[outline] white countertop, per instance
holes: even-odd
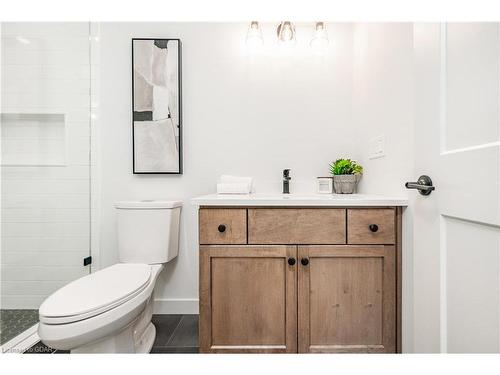
[[[351,194],[311,194],[307,195],[297,194],[257,194],[252,194],[241,195],[233,194],[211,194],[190,199],[193,205],[200,206],[319,206],[408,206],[408,199],[404,197],[399,197],[379,195]]]

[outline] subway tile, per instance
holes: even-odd
[[[69,53],[64,51],[44,50],[19,50],[14,53],[9,51],[7,48],[2,55],[2,65],[42,65],[57,66],[61,65],[65,66],[70,65],[89,65],[89,50],[76,50]]]
[[[85,107],[65,106],[60,105],[49,107],[44,107],[28,105],[22,102],[6,104],[4,100],[1,103],[1,112],[5,114],[38,114],[42,113],[49,114],[64,114],[66,123],[81,122],[89,123],[89,107],[88,103]]]
[[[31,166],[34,165],[43,167],[44,166],[63,166],[66,164],[65,153],[54,150],[50,150],[49,152],[41,152],[19,153],[9,153],[5,152],[2,156],[2,161],[3,165],[9,165],[20,166],[27,165]]]
[[[24,181],[20,180],[7,180],[2,182],[2,193],[6,195],[15,194],[24,194],[28,195],[39,194],[89,194],[90,188],[89,181],[84,179],[80,180],[72,179],[74,180],[41,180],[33,181],[28,184]]]
[[[82,265],[82,258],[88,254],[88,252],[83,253],[77,252],[55,252],[51,251],[35,252],[10,252],[2,251],[2,267],[11,266],[22,265],[22,267],[31,266],[73,266],[77,267]]]
[[[2,238],[2,251],[16,251],[20,252],[27,251],[58,251],[75,252],[88,251],[89,247],[89,241],[88,236],[81,236],[79,237],[18,237]]]
[[[42,153],[46,150],[53,152],[54,148],[57,152],[60,149],[64,151],[65,149],[65,145],[64,132],[61,137],[49,138],[39,138],[37,139],[28,133],[24,138],[20,136],[16,138],[10,138],[6,136],[2,137],[2,157],[4,158],[6,154],[19,154],[38,153]],[[4,161],[1,162],[5,165]]]
[[[43,208],[6,208],[8,209],[3,209],[1,214],[2,222],[80,222],[88,222],[90,218],[90,213],[88,208],[80,209],[67,209],[61,208],[57,209]],[[86,181],[87,185],[88,181]]]
[[[51,135],[50,121],[43,123],[43,129],[35,128],[35,132],[30,131],[30,125],[6,129],[2,120],[2,161],[7,161],[11,157],[12,163],[37,164],[61,164],[65,167],[2,167],[2,248],[4,252],[2,274],[2,304],[24,308],[37,307],[44,297],[40,293],[49,293],[60,285],[88,273],[88,269],[81,266],[82,256],[88,255],[90,226],[89,219],[89,195],[90,97],[91,79],[89,28],[89,22],[79,23],[2,23],[1,59],[2,89],[1,112],[9,114],[32,114],[63,115],[64,131]],[[22,296],[9,294],[14,288],[22,292]],[[99,67],[94,66],[92,71],[97,72]]]
[[[41,223],[2,223],[2,234],[3,238],[10,237],[58,237],[89,236],[89,223],[51,223],[43,222]]]
[[[86,275],[89,271],[88,267],[78,266],[28,266],[24,267],[19,265],[15,266],[10,266],[6,265],[2,267],[1,281],[8,281],[70,281]]]
[[[54,79],[50,80],[42,77],[35,79],[28,78],[24,76],[21,78],[15,76],[11,76],[6,73],[2,73],[8,75],[2,76],[2,89],[3,95],[9,95],[13,93],[32,93],[42,95],[42,94],[47,95],[64,93],[79,94],[88,94],[90,89],[90,81],[87,79],[76,80],[78,79]]]
[[[59,167],[43,167],[45,168],[22,166],[24,167],[2,167],[1,176],[3,181],[11,179],[14,180],[20,180],[29,181],[43,179],[49,180],[78,179],[89,179],[89,166],[68,166],[63,168]]]
[[[88,194],[61,194],[52,196],[48,195],[31,195],[29,196],[16,194],[12,194],[9,196],[2,196],[2,208],[85,208],[89,207],[89,198]]]
[[[5,139],[18,139],[22,140],[27,139],[64,139],[64,114],[46,114],[42,113],[38,114],[8,114],[2,113],[1,117],[2,121],[1,125],[2,129],[2,141]]]
[[[9,309],[38,309],[41,304],[46,298],[46,296],[34,295],[2,295],[2,308]]]
[[[82,51],[89,50],[90,46],[89,36],[85,35],[80,36],[54,35],[42,35],[38,32],[37,35],[29,36],[25,36],[20,39],[18,35],[3,35],[1,39],[2,53],[19,53],[33,51],[60,51],[68,53],[71,53],[75,51]]]
[[[38,80],[47,82],[51,81],[56,83],[62,80],[66,80],[70,81],[73,80],[89,82],[91,75],[91,69],[89,65],[50,66],[32,65],[2,65],[0,69],[3,77],[8,75],[11,82],[16,82],[16,80]]]
[[[26,37],[35,36],[35,37],[43,35],[49,37],[57,36],[74,37],[88,37],[89,33],[89,22],[2,22],[1,28],[2,36],[22,36]]]
[[[3,296],[19,296],[28,295],[47,296],[51,294],[58,289],[66,285],[68,281],[53,281],[49,280],[41,281],[28,281],[23,280],[19,281],[2,281],[2,287],[1,291]]]
[[[89,93],[53,93],[49,95],[41,95],[38,93],[34,93],[14,92],[7,95],[2,95],[2,107],[13,107],[20,106],[25,107],[44,108],[53,112],[56,113],[64,112],[64,108],[89,108],[90,106]]]

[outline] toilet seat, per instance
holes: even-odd
[[[39,312],[40,322],[47,324],[65,324],[79,321],[90,318],[112,309],[132,299],[142,292],[150,284],[151,274],[151,264],[117,264],[83,277],[68,284],[51,295],[40,307]]]
[[[86,318],[80,315],[77,320],[73,319],[67,319],[68,323],[62,323],[63,319],[58,324],[56,318],[44,317],[40,319],[38,333],[43,342],[47,345],[54,348],[64,350],[74,350],[93,343],[100,343],[105,340],[124,342],[130,344],[129,339],[118,338],[120,332],[131,324],[133,331],[142,332],[145,326],[145,322],[150,322],[152,313],[152,294],[158,276],[163,268],[162,264],[153,264],[148,266],[150,267],[150,277],[149,281],[142,290],[140,289],[126,300],[120,300],[121,303],[98,314]],[[128,352],[122,348],[117,352]]]

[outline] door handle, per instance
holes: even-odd
[[[421,175],[423,176],[420,176],[417,182],[406,182],[405,187],[408,189],[417,189],[421,195],[429,195],[435,188],[432,183],[432,181],[430,177],[425,175]]]

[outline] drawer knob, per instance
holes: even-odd
[[[291,266],[295,265],[296,261],[295,258],[289,258],[288,260],[288,264]]]
[[[222,224],[221,223],[218,227],[218,231],[221,233],[225,232],[226,228],[226,225]]]
[[[369,227],[370,231],[373,232],[377,232],[379,228],[378,225],[374,224],[370,224]]]
[[[307,266],[309,262],[310,261],[306,258],[302,258],[301,260],[301,264],[304,266]]]

